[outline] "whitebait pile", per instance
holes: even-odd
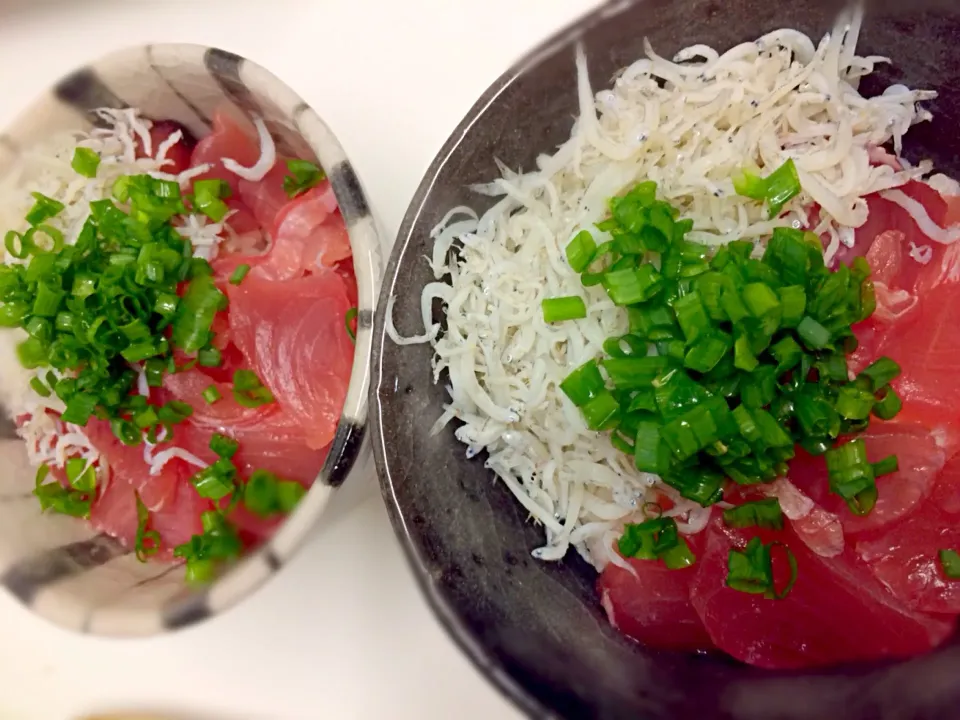
[[[396,343],[431,342],[435,350],[435,380],[448,371],[450,399],[433,432],[458,419],[457,438],[467,445],[468,458],[487,450],[487,464],[546,531],[546,544],[533,552],[540,560],[562,559],[571,545],[599,570],[609,562],[623,563],[612,547],[625,522],[642,522],[644,505],[664,494],[677,504],[663,515],[675,517],[682,534],[704,529],[711,511],[683,498],[653,475],[637,472],[630,458],[612,446],[605,434],[588,430],[579,411],[557,386],[575,367],[602,355],[603,341],[626,331],[626,311],[614,305],[601,286],[586,288],[565,260],[564,247],[579,230],[588,229],[599,244],[610,238],[594,226],[606,216],[607,200],[644,179],[657,182],[661,196],[695,224],[687,239],[713,246],[744,238],[759,243],[778,226],[807,227],[829,238],[826,259],[831,260],[841,244],[853,245],[853,229],[867,221],[866,195],[896,188],[931,171],[928,162],[914,168],[899,158],[902,138],[912,125],[931,117],[916,104],[935,95],[894,85],[879,97],[863,98],[857,90],[858,81],[886,58],[855,56],[861,15],[847,14],[818,46],[796,30],[780,30],[721,54],[701,44],[680,51],[671,63],[646,46],[646,56],[621,72],[612,87],[593,96],[582,51],[576,56],[580,113],[570,139],[553,155],[539,157],[536,171],[521,175],[502,167],[503,177],[474,190],[503,198],[481,217],[469,208],[454,208],[433,232],[432,268],[438,281],[427,285],[421,298],[426,335],[402,339],[388,322],[388,331]],[[760,205],[734,193],[732,177],[745,167],[766,174],[792,157],[804,189],[776,220],[769,220]],[[542,320],[541,299],[568,295],[582,296],[589,311],[586,319],[549,325]],[[447,331],[431,321],[433,300],[446,304]],[[895,155],[889,163],[876,162],[881,146],[892,141]]]

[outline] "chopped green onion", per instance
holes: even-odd
[[[596,244],[590,232],[582,229],[568,244],[565,251],[568,262],[570,266],[575,272],[580,273],[584,272],[589,266],[593,259],[597,249]]]
[[[548,323],[560,322],[569,320],[586,318],[587,312],[586,307],[582,298],[578,296],[565,296],[565,297],[546,299],[542,300],[542,309],[544,321]]]
[[[821,350],[830,346],[831,336],[830,331],[810,316],[805,316],[800,322],[797,327],[797,334],[807,347],[814,350]]]
[[[210,385],[203,391],[202,396],[205,401],[209,404],[213,404],[222,398],[222,395],[216,385]]]
[[[240,555],[242,546],[235,529],[219,511],[205,511],[201,517],[203,531],[202,535],[194,535],[188,542],[176,547],[173,556],[186,560],[186,579],[188,583],[195,584],[206,583],[213,579],[223,564]]]
[[[230,474],[220,472],[221,468],[217,468],[217,463],[200,471],[190,479],[199,496],[217,501],[231,494],[235,489],[234,479]]]
[[[344,319],[345,328],[351,340],[355,343],[356,339],[356,334],[353,327],[354,322],[358,316],[358,307],[351,307],[346,311]]]
[[[45,385],[41,379],[37,377],[33,377],[30,381],[30,386],[36,394],[42,397],[50,397],[51,393],[50,388]]]
[[[238,404],[249,408],[253,408],[274,402],[274,397],[270,390],[264,386],[253,371],[240,369],[235,372],[233,378],[233,395]]]
[[[239,443],[234,439],[218,433],[214,433],[209,444],[210,449],[219,457],[230,459],[235,455],[239,448]]]
[[[876,477],[880,477],[897,471],[899,468],[898,458],[894,455],[890,455],[877,462],[872,464],[874,475]]]
[[[151,556],[156,554],[160,550],[161,539],[160,535],[156,530],[147,530],[150,520],[149,511],[143,503],[138,493],[135,493],[137,508],[138,525],[135,538],[135,555],[138,560],[143,563]]]
[[[251,269],[249,264],[241,264],[232,272],[229,278],[229,282],[234,285],[240,285]]]
[[[777,217],[785,204],[801,193],[801,186],[794,160],[790,158],[765,179],[766,187],[765,196],[768,206],[770,219]]]
[[[577,407],[582,407],[593,399],[604,390],[604,382],[595,360],[590,360],[569,374],[560,384],[560,388]]]
[[[197,364],[202,367],[220,367],[223,362],[222,353],[217,347],[209,346],[199,350],[197,354]]]
[[[323,170],[314,163],[299,159],[287,159],[286,164],[290,175],[284,177],[283,188],[288,197],[292,199],[304,192],[320,184],[326,176]]]
[[[101,160],[99,154],[89,148],[77,147],[74,152],[71,165],[74,171],[80,175],[88,178],[92,178],[96,177],[98,168]]]
[[[875,361],[859,374],[870,381],[872,390],[879,390],[898,377],[901,371],[900,366],[890,358],[884,356]]]
[[[644,264],[639,267],[607,272],[603,276],[603,285],[611,299],[616,304],[622,306],[630,305],[646,301],[650,299],[660,292],[663,286],[663,279],[652,265]]]
[[[620,405],[609,391],[604,390],[599,393],[580,408],[588,427],[592,430],[601,430],[610,429],[616,422],[620,413]]]
[[[623,557],[650,560],[662,560],[669,569],[680,569],[691,566],[695,562],[695,558],[685,540],[679,536],[676,521],[672,518],[659,517],[637,524],[627,522],[618,544],[618,550]]]
[[[774,530],[782,530],[784,526],[783,515],[778,498],[770,498],[762,500],[746,502],[739,506],[722,511],[724,521],[729,527],[738,528],[744,528],[757,527]]]
[[[877,417],[883,420],[891,420],[899,413],[902,408],[902,401],[892,387],[885,387],[878,392],[879,398],[873,406],[872,412]]]
[[[728,572],[726,583],[729,588],[745,593],[762,595],[768,599],[783,599],[788,595],[797,579],[797,565],[795,557],[788,547],[780,543],[764,544],[759,537],[753,537],[743,550],[731,549],[728,556]],[[791,571],[791,576],[786,586],[780,591],[775,590],[774,584],[771,549],[776,546],[783,546]]]
[[[944,576],[950,580],[955,580],[960,579],[960,554],[954,549],[941,549],[938,553],[940,563]]]
[[[35,202],[26,215],[26,220],[32,227],[42,223],[46,220],[57,216],[65,207],[63,203],[37,192],[31,192]]]

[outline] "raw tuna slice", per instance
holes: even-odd
[[[696,572],[695,566],[681,570],[668,570],[660,561],[628,560],[636,575],[612,564],[607,565],[598,581],[598,588],[603,606],[612,625],[628,636],[643,644],[658,648],[693,651],[711,649],[713,645],[699,617],[690,603],[690,587]],[[693,552],[699,554],[699,545]]]
[[[326,450],[308,449],[306,427],[276,403],[255,408],[247,408],[239,405],[233,398],[229,382],[218,382],[205,372],[195,368],[189,371],[165,376],[165,388],[172,398],[189,403],[194,409],[194,415],[174,429],[174,442],[209,463],[217,458],[208,446],[214,432],[225,433],[239,442],[239,450],[233,459],[244,478],[256,469],[265,469],[286,478],[294,479],[307,485],[311,484],[321,469],[326,456]],[[215,384],[223,398],[209,405],[202,397],[203,390]]]
[[[280,283],[249,275],[241,285],[228,287],[231,330],[234,341],[260,379],[273,393],[282,409],[303,426],[308,447],[315,449],[323,448],[331,442],[344,402],[353,359],[353,344],[346,331],[345,318],[349,305],[343,280],[333,270],[323,270],[309,276]]]
[[[301,276],[305,273],[331,266],[350,257],[351,251],[348,234],[341,215],[338,211],[335,197],[329,182],[325,182],[284,205],[276,217],[271,234],[273,243],[266,261],[256,269],[256,273],[268,279],[283,280]]]
[[[960,333],[954,332],[960,322],[960,284],[947,283],[929,290],[920,298],[917,309],[909,319],[896,323],[873,335],[861,337],[863,357],[872,359],[884,355],[890,356],[902,366],[902,376],[892,383],[904,401],[904,409],[898,420],[915,420],[929,427],[954,424],[960,419]]]
[[[763,486],[767,495],[777,497],[783,512],[795,533],[816,554],[825,557],[834,557],[842,553],[845,547],[845,540],[842,522],[836,512],[829,511],[818,505],[795,485],[788,480],[782,478],[767,486]]]
[[[214,115],[212,132],[199,141],[191,156],[191,168],[207,163],[212,166],[210,171],[200,177],[217,177],[230,183],[235,196],[238,196],[240,178],[223,166],[222,162],[223,158],[230,158],[244,166],[252,166],[260,156],[260,152],[253,126],[235,116],[234,112],[226,108],[219,108]]]
[[[947,463],[937,480],[929,499],[905,521],[887,532],[873,534],[858,543],[856,549],[861,558],[870,565],[876,576],[900,599],[915,609],[940,613],[960,613],[960,581],[947,579],[943,574],[938,557],[939,549],[960,549],[960,456],[956,456]]]
[[[156,157],[160,146],[179,130],[183,138],[166,150],[165,157],[167,162],[162,166],[162,172],[176,175],[188,169],[194,144],[187,131],[178,124],[171,121],[154,122],[150,132],[151,145],[149,156],[143,143],[138,136],[135,141],[135,150],[137,157]]]
[[[145,506],[152,511],[162,510],[171,503],[177,491],[177,486],[180,481],[179,461],[169,463],[158,475],[151,475],[144,459],[144,445],[132,447],[125,445],[116,438],[107,422],[92,417],[85,428],[86,434],[106,462],[113,477],[123,478],[130,487],[138,493]]]
[[[837,255],[838,260],[849,262],[858,255],[867,255],[869,260],[876,261],[876,254],[869,254],[876,239],[890,241],[892,232],[902,234],[902,251],[894,279],[884,272],[884,282],[892,289],[902,289],[915,294],[926,268],[940,265],[945,249],[943,245],[932,240],[922,232],[908,212],[896,204],[877,195],[868,196],[868,221],[856,231],[854,248],[841,248]],[[898,189],[923,205],[934,222],[943,228],[947,218],[947,203],[938,192],[925,183],[914,181]],[[918,248],[929,246],[932,253],[930,261],[925,266],[910,257],[911,243]]]
[[[283,181],[288,173],[285,162],[282,158],[278,158],[276,165],[271,169],[261,181],[255,182],[241,179],[238,184],[239,195],[243,203],[253,214],[260,226],[271,233],[276,221],[279,212],[291,202],[283,188]]]
[[[157,531],[161,537],[160,551],[153,558],[166,561],[173,560],[173,548],[190,540],[191,535],[203,533],[199,518],[202,512],[213,507],[210,502],[199,497],[188,479],[191,473],[180,460],[173,460],[165,467],[164,473],[176,478],[172,496],[168,498],[162,509],[151,512],[147,528]],[[91,510],[90,521],[95,528],[119,539],[130,548],[134,548],[138,522],[136,500],[136,479],[117,472],[111,472],[110,480],[101,484],[98,498]]]
[[[764,542],[779,541],[791,549],[799,567],[796,583],[786,599],[776,600],[740,592],[725,586],[730,548],[743,548],[756,531],[734,531],[715,521],[708,530],[706,549],[698,563],[691,591],[692,602],[716,647],[744,662],[771,669],[792,669],[890,657],[905,657],[925,652],[949,637],[955,622],[912,611],[881,586],[850,552],[829,560],[815,555],[792,531],[759,533]],[[783,549],[774,549],[774,573],[780,588],[790,574]]]
[[[830,492],[824,456],[813,457],[798,449],[797,456],[790,464],[789,476],[792,482],[821,507],[838,517],[846,534],[850,536],[884,527],[898,521],[918,507],[928,496],[935,479],[944,465],[946,458],[930,431],[918,424],[894,422],[886,423],[875,420],[866,432],[859,436],[865,441],[869,460],[875,462],[893,453],[898,457],[899,471],[877,479],[878,497],[875,508],[866,516],[858,516],[851,512],[842,498]]]

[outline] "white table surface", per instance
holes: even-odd
[[[0,593],[0,718],[69,720],[91,712],[140,710],[199,720],[284,719],[348,719],[517,718],[517,712],[477,672],[436,623],[415,584],[386,518],[371,465],[367,463],[341,492],[312,541],[267,587],[226,615],[179,634],[141,641],[111,641],[68,634],[41,621]],[[145,41],[181,41],[216,45],[255,59],[285,80],[321,113],[341,140],[370,196],[388,243],[392,242],[412,193],[436,151],[482,91],[525,50],[591,7],[593,0],[91,0],[0,0],[0,126],[8,122],[40,89],[85,60],[112,49]]]

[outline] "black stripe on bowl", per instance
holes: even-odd
[[[162,626],[170,631],[184,628],[202,621],[213,614],[209,604],[209,598],[207,592],[199,592],[173,602],[164,609],[162,616]]]
[[[329,456],[335,459],[335,464],[323,480],[325,484],[335,488],[342,485],[353,466],[359,454],[366,428],[356,420],[342,419],[339,424],[332,444]]]
[[[272,572],[278,571],[282,566],[283,562],[271,546],[266,546],[262,552],[264,561],[271,571]]]
[[[61,101],[86,114],[95,109],[104,107],[118,109],[124,109],[130,106],[115,94],[91,68],[83,68],[60,80],[54,87],[54,94]],[[93,123],[100,125],[106,124],[101,118],[93,117]]]
[[[153,71],[169,88],[174,95],[180,100],[201,120],[209,127],[212,125],[212,119],[204,112],[174,85],[157,65],[154,56],[154,45],[146,45],[146,55],[150,66]]]
[[[0,578],[0,583],[24,603],[29,605],[40,591],[46,587],[88,570],[94,569],[130,552],[117,539],[101,534],[89,539],[54,548],[19,561],[4,572]]]
[[[260,114],[260,109],[250,90],[243,81],[241,77],[241,68],[245,61],[243,57],[218,48],[208,48],[204,54],[204,63],[208,71],[224,92],[229,97],[248,114]]]
[[[371,329],[373,326],[373,311],[368,309],[358,311],[357,322],[358,320],[358,329]]]
[[[343,161],[328,172],[342,215],[348,228],[353,224],[365,218],[371,213],[360,183],[349,161]]]

